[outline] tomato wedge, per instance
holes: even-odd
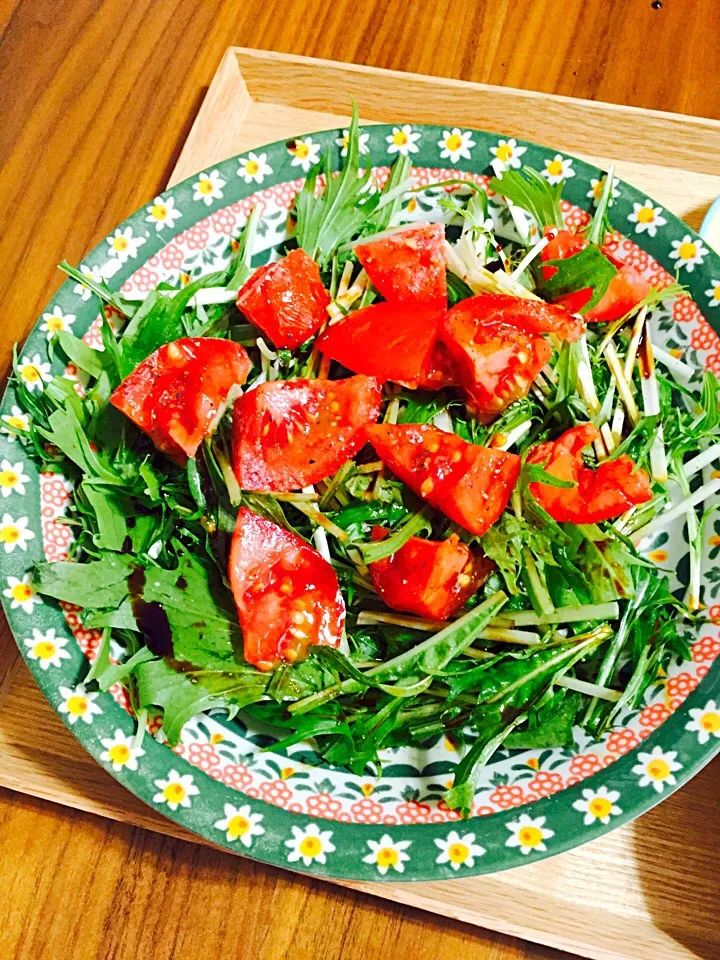
[[[409,302],[445,308],[447,304],[446,264],[444,249],[445,237],[444,225],[440,223],[422,223],[399,231],[389,236],[355,246],[355,252],[375,287],[387,301]]]
[[[213,338],[183,338],[161,347],[142,362],[120,385],[111,396],[110,402],[149,435],[158,449],[182,463],[194,456],[203,438],[212,431],[223,410],[232,387],[244,384],[250,368],[250,362],[245,348],[228,340]]]
[[[581,452],[598,437],[599,433],[592,424],[587,423],[571,428],[555,441],[541,444],[529,452],[527,463],[545,464],[546,472],[559,479],[576,483],[574,488],[559,488],[537,482],[530,483],[529,488],[536,500],[556,521],[587,524],[615,518],[634,506],[653,499],[650,481],[645,471],[638,468],[630,457],[622,455],[613,460],[603,460],[595,471],[583,463]]]
[[[486,295],[481,295],[460,302],[448,312],[441,328],[440,337],[457,370],[459,384],[467,391],[472,406],[480,419],[490,420],[514,401],[527,395],[533,381],[552,355],[552,347],[542,336],[526,332],[507,322],[502,322],[503,311],[494,309],[493,304],[486,304]],[[487,300],[495,301],[494,295],[488,295]]]
[[[383,395],[376,380],[361,375],[344,380],[296,380],[265,383],[246,393],[236,402],[233,411],[233,467],[241,488],[245,490],[291,491],[318,482],[333,473],[366,443],[363,427],[378,419]]]
[[[476,555],[453,534],[445,541],[432,541],[412,536],[402,548],[390,556],[370,564],[369,569],[374,586],[388,607],[439,621],[447,619],[459,610],[488,577],[495,565],[483,555]],[[374,540],[382,539],[390,532],[384,528],[375,526],[372,535]]]
[[[468,443],[458,436],[427,425],[405,425],[377,424],[367,428],[367,434],[378,455],[389,468],[416,493],[451,519],[474,534],[481,535],[497,520],[506,506],[519,475],[521,462],[517,455]]]
[[[634,268],[624,264],[619,271],[611,280],[601,300],[584,315],[587,321],[596,322],[610,322],[621,318],[643,301],[652,288],[652,284],[646,279]]]
[[[294,349],[316,333],[327,318],[326,309],[330,302],[330,296],[323,286],[318,265],[304,250],[297,248],[278,261],[258,268],[239,291],[236,302],[239,310],[279,348]]]
[[[338,647],[342,636],[345,617],[345,608],[335,571],[316,550],[294,534],[245,507],[238,512],[229,559],[229,577],[243,635],[245,660],[262,670],[271,670],[282,662],[294,662],[305,658],[311,645],[320,644]]]
[[[319,339],[318,346],[321,351],[353,371],[375,377],[381,381],[389,380],[416,385],[428,361],[444,311],[438,308],[419,305],[383,302],[356,311],[343,321],[330,327]]]

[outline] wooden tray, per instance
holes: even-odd
[[[231,47],[221,63],[170,180],[171,185],[213,163],[270,141],[343,124],[350,95],[356,98],[365,121],[423,121],[473,126],[534,140],[607,164],[595,152],[600,144],[607,157],[627,157],[616,165],[619,174],[697,227],[712,200],[720,193],[720,177],[712,174],[720,154],[720,122],[520,91]],[[716,960],[720,957],[720,935],[716,907],[720,854],[711,825],[717,822],[720,766],[716,761],[675,796],[634,823],[569,853],[489,877],[418,884],[348,884],[375,895],[601,960],[672,960],[695,957]],[[125,791],[85,753],[50,708],[21,661],[5,622],[0,635],[0,785],[143,827],[200,842]]]

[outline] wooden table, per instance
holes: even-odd
[[[494,0],[418,0],[402,5],[374,0],[221,0],[0,0],[0,166],[0,265],[0,373],[6,372],[12,342],[23,337],[61,278],[53,267],[63,256],[75,262],[110,229],[163,186],[225,46],[233,43],[720,118],[720,51],[713,28],[717,0],[697,0],[691,5],[671,0],[609,0]],[[306,958],[411,958],[560,958],[561,953],[469,928],[178,840],[71,811],[7,791],[0,791],[0,956],[20,960],[123,960],[127,958]]]

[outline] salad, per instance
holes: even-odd
[[[102,640],[85,682],[125,685],[142,736],[150,716],[162,715],[162,734],[174,746],[186,722],[205,710],[239,712],[274,732],[273,750],[308,742],[314,762],[379,772],[387,749],[452,738],[463,754],[444,802],[469,816],[479,772],[497,750],[571,746],[577,724],[598,738],[657,681],[673,657],[687,658],[691,626],[702,618],[700,571],[704,505],[720,484],[701,475],[717,456],[720,431],[719,385],[712,373],[701,375],[651,342],[652,311],[683,288],[655,289],[608,248],[613,176],[610,170],[590,225],[580,233],[566,229],[560,206],[562,189],[529,168],[506,171],[488,186],[515,226],[515,240],[500,239],[492,226],[487,191],[465,179],[415,188],[408,158],[399,156],[382,188],[360,152],[355,110],[344,163],[337,174],[329,152],[307,178],[291,213],[290,239],[259,267],[251,258],[261,224],[258,207],[248,218],[229,267],[177,288],[163,284],[140,300],[124,297],[64,262],[61,269],[91,290],[101,303],[102,350],[60,330],[50,348],[79,371],[79,383],[57,375],[40,394],[29,391],[15,365],[14,388],[31,425],[22,438],[43,470],[59,472],[72,483],[72,504],[64,520],[75,532],[69,560],[35,565],[33,580],[37,592],[79,608],[83,626],[102,630]],[[689,594],[673,593],[670,576],[637,552],[642,539],[675,518],[683,518],[690,547]],[[429,189],[439,195],[445,222],[406,221],[408,201]]]

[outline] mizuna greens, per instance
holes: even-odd
[[[700,615],[700,557],[705,503],[720,489],[719,479],[703,484],[699,474],[719,453],[718,381],[707,372],[698,398],[688,387],[694,371],[652,344],[651,311],[680,288],[642,290],[625,311],[616,290],[638,282],[602,252],[611,212],[611,171],[594,219],[582,237],[565,231],[559,204],[562,191],[531,170],[511,171],[492,181],[492,190],[509,201],[526,240],[502,242],[492,229],[485,192],[459,180],[443,198],[448,306],[456,308],[483,294],[515,298],[527,309],[543,300],[565,302],[570,334],[543,330],[541,368],[490,416],[477,416],[476,396],[434,370],[434,382],[384,382],[380,399],[379,424],[442,430],[478,448],[519,454],[517,482],[500,517],[479,535],[449,518],[425,492],[413,489],[367,444],[320,481],[292,491],[243,490],[234,469],[232,409],[226,411],[190,458],[167,457],[109,400],[121,383],[161,347],[184,338],[216,337],[247,347],[251,365],[243,393],[279,381],[343,379],[353,374],[322,350],[322,333],[387,300],[358,260],[364,246],[396,235],[412,185],[408,160],[400,156],[384,189],[377,189],[360,153],[355,113],[343,170],[333,175],[330,152],[310,174],[295,203],[295,233],[286,245],[312,259],[328,295],[321,328],[294,350],[271,344],[233,302],[254,275],[251,256],[259,214],[250,215],[230,266],[177,290],[163,285],[140,302],[126,299],[64,263],[60,268],[90,288],[102,305],[102,352],[61,331],[51,349],[80,370],[85,394],[58,376],[39,394],[29,392],[15,367],[15,390],[30,419],[29,451],[44,470],[61,472],[73,485],[72,505],[65,519],[75,534],[70,561],[36,566],[33,583],[40,594],[81,607],[83,624],[104,631],[100,650],[87,678],[104,690],[122,681],[141,724],[159,709],[168,741],[178,743],[184,723],[204,710],[239,711],[276,729],[279,749],[307,740],[324,761],[360,773],[381,769],[384,749],[452,737],[466,748],[446,803],[469,816],[479,771],[496,750],[571,746],[576,724],[599,737],[625,708],[635,708],[674,657],[688,657],[685,627]],[[228,560],[238,511],[247,510],[313,546],[336,573],[346,612],[342,644],[310,646],[305,659],[283,661],[264,671],[248,662],[228,577]],[[492,561],[492,572],[473,582],[473,591],[444,622],[385,606],[372,573],[417,537],[449,544],[459,557]],[[671,593],[670,578],[636,551],[643,537],[674,518],[684,518],[690,547],[690,592],[680,598]],[[579,496],[580,486],[617,473],[630,457],[634,478],[649,475],[650,496],[609,519],[592,519],[608,488],[582,494],[582,516],[557,520],[555,504]],[[578,427],[593,427],[569,478],[553,466],[562,454],[556,442]]]

